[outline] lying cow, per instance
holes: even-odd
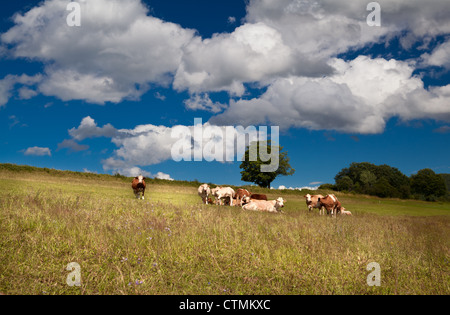
[[[146,178],[141,175],[140,175],[136,177],[135,177],[132,182],[132,188],[137,199],[143,199],[142,200],[146,199],[144,197],[146,186],[145,180]],[[141,192],[142,194],[142,198],[140,196]]]
[[[268,200],[266,195],[262,194],[251,194],[250,196],[246,196],[242,198],[242,204],[246,204],[253,200],[259,200],[266,201]]]
[[[304,196],[306,199],[306,203],[309,211],[311,211],[315,208],[317,208],[319,209],[319,213],[321,216],[323,212],[324,214],[324,208],[319,201],[320,198],[324,198],[324,196],[320,195],[312,195],[308,194]]]
[[[222,199],[225,198],[229,198],[230,202],[230,205],[233,206],[233,198],[234,198],[236,194],[234,190],[230,187],[217,187],[211,190],[211,194],[216,197],[216,203],[223,205],[223,203]]]
[[[250,199],[259,200],[263,200],[267,201],[268,200],[266,195],[264,194],[251,194],[250,197]]]
[[[239,188],[236,192],[236,205],[242,206],[243,205],[243,201],[244,197],[251,196],[251,194],[248,190]]]
[[[208,204],[211,199],[210,200],[209,195],[211,195],[211,190],[209,185],[208,184],[204,184],[200,186],[199,185],[198,191],[198,195],[202,198],[202,202],[205,204]]]
[[[242,209],[245,210],[259,211],[274,212],[274,213],[278,212],[282,212],[281,209],[286,201],[282,198],[281,197],[277,199],[269,201],[263,200],[256,200],[252,199],[249,203],[242,206]]]

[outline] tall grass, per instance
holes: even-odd
[[[289,194],[284,214],[245,212],[239,208],[202,205],[194,187],[179,185],[149,185],[146,201],[134,199],[129,183],[112,180],[100,181],[90,177],[73,181],[50,174],[42,174],[20,179],[12,179],[9,172],[0,176],[0,293],[9,294],[270,294],[449,294],[449,215],[427,216],[388,215],[383,208],[394,209],[398,205],[415,212],[415,201],[382,200],[371,198],[358,200],[353,196],[340,196],[355,216],[333,218],[307,212],[302,194]],[[81,265],[82,287],[70,287],[65,283],[69,272],[65,268],[71,261]],[[381,268],[381,287],[368,287],[366,280],[369,273],[366,268],[370,262],[378,262]],[[441,204],[435,215],[448,213],[449,204]],[[373,214],[378,206],[381,215]]]

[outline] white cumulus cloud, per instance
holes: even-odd
[[[450,121],[450,110],[448,106],[450,102],[450,86],[425,88],[421,79],[413,74],[414,67],[406,62],[379,58],[373,59],[361,56],[354,60],[347,62],[340,59],[334,59],[329,62],[337,71],[334,75],[321,78],[290,77],[276,80],[261,97],[248,100],[231,101],[230,106],[225,112],[211,118],[210,123],[220,125],[224,125],[235,122],[245,125],[271,124],[279,126],[283,129],[296,128],[305,128],[313,130],[336,130],[341,132],[370,134],[383,132],[388,119],[397,116],[404,120],[423,118],[432,118],[437,120]]]
[[[369,47],[375,43],[385,43],[387,48],[393,38],[398,38],[403,49],[407,50],[420,41],[424,50],[440,36],[445,38],[450,32],[450,7],[447,0],[378,0],[381,7],[381,27],[369,27],[365,21],[369,13],[366,0],[339,1],[333,0],[251,0],[247,2],[247,13],[240,26],[228,33],[215,34],[210,38],[202,38],[194,30],[151,16],[148,6],[141,0],[88,0],[80,2],[82,9],[82,27],[69,27],[66,22],[68,0],[44,0],[26,12],[17,14],[13,18],[14,26],[1,35],[0,54],[16,58],[25,58],[43,63],[45,69],[34,83],[21,83],[19,77],[7,76],[0,81],[0,107],[5,105],[12,96],[17,82],[22,84],[19,96],[24,99],[32,97],[38,92],[64,100],[83,100],[94,104],[118,103],[124,100],[137,100],[153,86],[157,85],[181,91],[188,91],[190,96],[184,103],[187,109],[208,111],[216,115],[210,120],[211,124],[251,124],[272,123],[286,129],[291,127],[359,133],[381,133],[388,119],[397,116],[404,120],[421,118],[448,121],[450,112],[447,105],[449,86],[424,87],[421,79],[413,75],[418,66],[440,66],[450,69],[448,39],[432,51],[424,52],[419,60],[402,61],[363,56],[350,60],[341,60],[338,56],[354,49]],[[118,157],[124,151],[131,151],[131,145],[141,145],[146,133],[134,138],[113,138],[119,146]],[[229,92],[230,100],[228,105],[213,101],[211,92]],[[245,98],[248,84],[267,92],[252,99]],[[75,140],[83,139],[82,131],[73,130]],[[102,132],[94,126],[93,133]]]
[[[40,147],[34,146],[36,147],[31,147],[27,148],[24,152],[24,155],[29,156],[51,156],[51,151],[49,148],[45,147]]]
[[[185,29],[174,23],[166,22],[148,15],[148,8],[139,0],[89,0],[81,2],[82,27],[69,27],[66,22],[66,17],[69,13],[66,8],[68,2],[63,0],[46,0],[24,14],[17,14],[14,18],[15,25],[1,36],[1,41],[11,47],[9,53],[15,58],[28,58],[46,63],[44,79],[40,86],[40,91],[46,95],[55,96],[65,101],[77,99],[100,104],[107,102],[117,103],[126,98],[136,99],[148,90],[148,83],[164,85],[170,83],[170,74],[176,71],[180,63],[182,55],[182,47],[190,41],[194,34],[193,30]]]

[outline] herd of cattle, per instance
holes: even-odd
[[[212,190],[208,184],[202,184],[198,189],[198,194],[201,198],[204,204],[228,205],[233,206],[239,206],[245,210],[275,212],[282,212],[281,208],[283,208],[286,201],[281,197],[275,200],[268,200],[266,195],[262,194],[253,194],[245,189],[239,188],[236,191],[230,187],[215,187]],[[331,194],[325,196],[319,195],[312,195],[308,194],[304,196],[308,209],[311,212],[314,208],[319,209],[319,214],[323,215],[325,210],[332,215],[338,214],[347,215],[351,215],[351,212],[346,210],[341,204],[335,195]],[[144,199],[145,190],[146,188],[145,178],[141,175],[134,178],[132,182],[132,189],[137,199]],[[214,196],[214,201],[210,198]]]
[[[253,194],[245,189],[239,188],[236,191],[230,187],[218,187],[211,189],[209,185],[203,184],[198,189],[198,194],[202,199],[203,203],[208,204],[213,204],[211,203],[222,205],[227,204],[231,206],[239,206],[246,210],[276,212],[282,212],[281,209],[286,201],[281,197],[275,200],[268,200],[266,195],[260,194]],[[347,215],[351,215],[351,212],[346,210],[341,204],[335,195],[331,194],[325,196],[319,195],[312,195],[308,194],[305,195],[307,207],[311,212],[314,208],[318,208],[320,214],[324,214],[324,209],[329,214],[333,215],[338,214]],[[215,198],[214,203],[210,196]]]
[[[218,187],[211,189],[209,185],[203,184],[198,189],[198,193],[204,203],[207,204],[213,203],[210,196],[216,197],[215,198],[214,204],[222,205],[227,204],[231,206],[240,206],[245,210],[276,212],[281,212],[281,208],[284,207],[285,200],[281,197],[275,200],[267,200],[267,196],[262,194],[251,194],[248,190],[239,188],[236,191],[230,187]]]

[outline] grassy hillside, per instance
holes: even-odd
[[[6,294],[246,294],[450,294],[449,249],[450,204],[388,199],[351,195],[337,195],[353,216],[333,218],[307,212],[302,191],[265,191],[272,199],[282,195],[287,201],[283,214],[246,212],[237,207],[203,206],[196,192],[196,183],[157,181],[150,181],[145,201],[134,199],[129,178],[38,169],[25,170],[3,165],[0,170],[0,292]],[[65,283],[69,272],[65,268],[70,262],[77,262],[81,267],[82,287],[70,287]],[[381,287],[369,287],[366,282],[369,272],[365,269],[370,262],[378,262],[381,268]]]

